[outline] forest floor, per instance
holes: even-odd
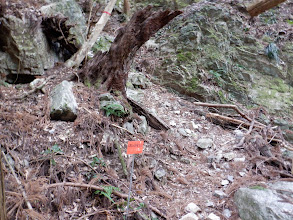
[[[123,157],[130,171],[132,156],[125,155],[128,141],[144,140],[144,152],[135,157],[130,215],[129,219],[178,219],[187,213],[184,208],[193,201],[201,209],[197,214],[200,219],[205,219],[212,213],[223,219],[237,219],[238,215],[233,199],[234,192],[240,187],[256,185],[264,185],[269,181],[275,181],[286,178],[292,179],[291,168],[292,162],[282,156],[285,149],[276,138],[283,137],[278,129],[269,125],[257,130],[257,117],[260,113],[261,108],[248,110],[238,105],[246,116],[256,119],[248,121],[234,111],[221,111],[217,108],[204,107],[195,105],[195,100],[178,94],[161,86],[154,84],[140,91],[144,94],[141,104],[147,109],[151,110],[171,128],[167,131],[151,129],[145,136],[136,132],[132,134],[122,128],[124,120],[120,118],[106,117],[103,111],[99,109],[99,96],[101,92],[74,81],[74,92],[79,107],[77,119],[73,122],[50,121],[49,95],[54,87],[76,71],[59,65],[48,71],[42,78],[48,79],[43,91],[36,91],[24,97],[25,92],[31,91],[28,84],[19,84],[1,88],[0,117],[0,132],[2,159],[4,166],[6,198],[6,205],[9,219],[25,219],[27,215],[32,219],[123,219],[126,212],[127,195],[129,191],[129,179],[124,174],[116,143],[121,147]],[[248,126],[234,124],[225,120],[212,120],[209,113],[215,113],[245,122]],[[147,49],[143,48],[135,60],[138,65],[140,57],[146,57]],[[207,149],[198,148],[202,139],[210,143]],[[7,167],[7,161],[12,165]],[[146,74],[149,78],[153,76]]]

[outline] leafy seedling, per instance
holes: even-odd
[[[121,191],[120,190],[118,187],[108,186],[103,186],[104,191],[103,189],[103,191],[100,190],[96,190],[95,193],[96,194],[102,195],[109,199],[110,201],[114,203],[114,201],[111,197],[113,190],[117,191]]]

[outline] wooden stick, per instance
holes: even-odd
[[[238,107],[238,106],[230,104],[218,104],[208,103],[198,102],[194,102],[194,105],[199,106],[207,107],[222,108],[229,108],[233,109],[238,113],[244,118],[250,122],[252,122],[252,119],[244,114]],[[259,122],[255,121],[255,123],[265,127],[265,125]]]
[[[33,210],[32,206],[28,199],[24,188],[22,184],[18,178],[13,168],[7,159],[6,156],[2,150],[1,152],[2,154],[4,159],[5,159],[6,162],[14,177],[16,181],[19,186],[20,189],[22,193],[22,195],[26,203],[29,210]]]
[[[97,190],[104,191],[104,189],[105,188],[94,185],[79,183],[68,182],[65,182],[61,183],[57,183],[44,186],[44,189],[53,188],[61,186],[65,186],[78,187],[84,188]],[[153,211],[162,217],[166,219],[168,219],[167,218],[161,211],[154,207],[148,204],[146,204],[152,211]],[[114,190],[113,193],[115,195],[121,198],[127,199],[128,197],[128,195]],[[141,199],[134,197],[135,200],[141,203],[143,203],[145,204],[145,203],[146,202]]]
[[[4,178],[4,173],[2,163],[2,158],[0,153],[0,219],[2,220],[7,219],[6,210],[5,195]]]
[[[117,0],[110,0],[110,1],[103,12],[101,17],[98,22],[95,26],[92,33],[90,35],[88,41],[86,41],[76,53],[69,59],[65,62],[65,66],[70,68],[73,67],[78,67],[85,57],[90,49],[92,48],[103,29],[105,25],[109,19],[111,15],[113,9]]]
[[[211,118],[225,121],[238,125],[240,125],[244,126],[248,128],[250,127],[250,124],[247,123],[240,120],[231,118],[226,116],[224,116],[214,113],[207,113],[206,116],[207,118]],[[265,125],[254,125],[254,127],[261,129],[265,128]]]

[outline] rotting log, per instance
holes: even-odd
[[[3,167],[2,163],[2,159],[1,152],[0,153],[0,220],[5,220],[7,219],[6,212],[5,199],[5,195],[4,178]]]
[[[256,0],[254,1],[248,5],[246,7],[247,12],[253,17],[258,15],[276,6],[281,3],[287,1],[285,0]]]
[[[162,11],[152,11],[152,6],[147,6],[147,7],[135,13],[126,25],[118,30],[118,33],[108,52],[98,52],[78,73],[79,77],[84,83],[93,85],[105,91],[119,91],[126,97],[125,87],[129,69],[135,55],[139,48],[152,36],[176,16],[182,13],[181,11],[172,11],[168,10]]]

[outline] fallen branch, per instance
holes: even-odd
[[[199,106],[207,107],[222,108],[227,108],[234,109],[237,113],[250,122],[254,121],[249,117],[244,114],[238,107],[239,106],[228,104],[220,104],[206,103],[198,102],[194,102],[194,105]],[[255,123],[265,127],[265,125],[259,122],[255,121]]]
[[[19,100],[23,99],[37,91],[42,89],[50,79],[51,79],[55,76],[49,76],[42,84],[36,87],[28,92],[26,92],[21,96],[14,98],[18,100]]]
[[[219,120],[226,121],[233,124],[238,125],[240,125],[244,127],[249,128],[251,124],[244,122],[240,120],[231,118],[226,116],[224,116],[214,113],[207,113],[206,116],[208,118]],[[258,124],[253,126],[256,128],[262,129],[266,127],[265,125],[260,125]]]
[[[6,162],[14,177],[18,185],[20,190],[21,190],[22,194],[23,197],[26,203],[29,210],[33,210],[31,203],[29,202],[24,188],[22,184],[18,178],[13,168],[7,159],[5,154],[2,150],[1,152],[2,154],[4,159]]]
[[[246,7],[247,12],[253,17],[258,15],[276,6],[281,3],[287,1],[285,0],[256,0],[254,1],[248,5]]]
[[[61,183],[57,183],[44,186],[44,189],[54,188],[56,187],[63,186],[78,187],[90,189],[104,191],[104,189],[105,188],[94,185],[80,183],[65,182]],[[161,211],[154,207],[148,204],[145,205],[147,206],[153,211],[162,217],[166,219],[168,218],[161,212]],[[114,190],[113,193],[115,195],[121,198],[126,199],[128,198],[128,195]],[[145,203],[146,202],[141,199],[134,197],[135,200],[141,203],[142,203],[146,204]]]

